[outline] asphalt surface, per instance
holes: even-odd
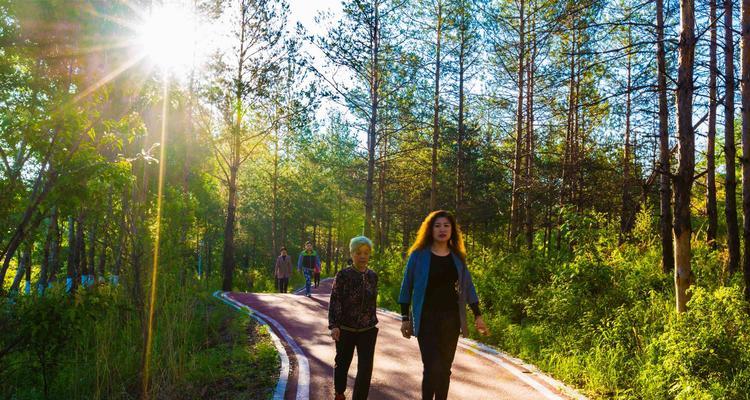
[[[335,346],[327,328],[327,312],[332,280],[323,280],[319,288],[313,289],[313,298],[308,298],[299,294],[227,293],[226,297],[248,307],[267,320],[275,333],[280,337],[289,358],[289,373],[283,395],[278,394],[278,398],[294,400],[308,399],[334,399],[333,372]],[[452,369],[449,399],[563,399],[583,397],[517,360],[471,341],[462,340],[459,345]],[[422,364],[416,338],[406,339],[401,336],[399,319],[394,314],[382,311],[378,313],[379,327],[369,399],[421,399]],[[356,354],[350,369],[346,396],[350,399],[357,367]]]

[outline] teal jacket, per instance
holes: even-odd
[[[403,304],[411,304],[414,335],[418,337],[421,317],[429,274],[429,269],[431,257],[431,252],[430,248],[413,251],[409,258],[404,273],[398,303]],[[466,305],[475,303],[479,301],[470,273],[467,267],[456,254],[451,252],[458,275],[458,283],[459,293],[457,306],[459,310],[461,325],[461,332],[465,338],[468,334],[468,327],[466,315]]]

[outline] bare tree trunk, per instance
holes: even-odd
[[[58,214],[57,207],[53,207],[51,213],[47,236],[45,243],[44,256],[44,260],[43,267],[39,277],[38,288],[39,293],[43,295],[45,290],[49,287],[51,283],[55,281],[59,267],[59,249],[60,245],[58,221]]]
[[[379,103],[379,57],[379,42],[380,38],[379,17],[379,3],[377,0],[373,5],[373,16],[372,23],[370,27],[370,42],[371,46],[370,63],[370,118],[368,132],[368,168],[365,198],[365,208],[364,235],[370,237],[372,233],[373,199],[373,186],[374,182],[377,133],[377,123]]]
[[[742,107],[741,109],[742,121],[742,144],[743,150],[742,165],[743,183],[742,198],[744,218],[743,227],[743,240],[745,249],[750,249],[750,0],[742,0],[741,7],[741,100]],[[746,300],[750,300],[750,258],[748,255],[750,251],[747,251],[743,260],[743,265],[745,288],[744,294]]]
[[[525,163],[525,174],[524,178],[525,186],[525,198],[524,205],[526,245],[529,250],[533,249],[534,229],[534,209],[536,193],[534,178],[535,143],[534,122],[534,90],[536,47],[536,30],[535,18],[532,11],[530,23],[531,27],[530,32],[530,48],[529,64],[527,67],[527,99],[526,103],[527,115],[525,149],[526,162]],[[530,8],[534,8],[533,1]]]
[[[677,87],[677,119],[679,146],[679,157],[677,174],[675,178],[675,210],[673,230],[674,234],[676,307],[678,312],[685,312],[687,303],[690,297],[688,292],[693,280],[691,268],[691,211],[690,207],[691,191],[694,175],[695,143],[692,119],[693,97],[693,73],[695,42],[695,35],[694,28],[695,24],[693,0],[680,0],[681,26],[679,45],[679,61]],[[748,239],[750,239],[750,219],[746,219],[748,227]],[[750,179],[750,171],[743,167],[743,171],[747,171]],[[750,196],[748,196],[748,207],[750,207]]]
[[[328,232],[326,247],[326,275],[330,275],[332,261],[333,249],[333,234],[332,229],[333,231],[332,223],[333,222],[329,221]]]
[[[715,152],[717,93],[716,85],[717,65],[717,41],[716,0],[710,0],[710,33],[709,78],[709,112],[707,142],[707,173],[706,177],[707,195],[707,214],[708,220],[707,241],[712,250],[717,248],[716,240],[718,225],[718,217],[716,187],[715,172]]]
[[[577,46],[576,30],[573,31],[570,47],[569,90],[567,117],[566,134],[562,166],[560,205],[564,205],[571,200],[572,182],[572,166],[573,152],[574,114],[577,107],[575,93],[575,70]]]
[[[87,284],[90,286],[94,284],[94,280],[97,249],[96,243],[97,241],[97,224],[92,221],[91,226],[89,233],[88,263],[87,261],[88,267]]]
[[[16,274],[10,288],[10,294],[17,294],[19,291],[21,282],[30,270],[31,268],[31,253],[33,245],[32,241],[27,241],[23,247],[17,266]]]
[[[518,63],[517,86],[518,92],[517,96],[515,149],[513,167],[513,177],[511,193],[510,227],[509,232],[509,240],[514,248],[519,229],[521,207],[520,203],[521,195],[521,182],[523,131],[524,84],[526,56],[525,49],[525,0],[520,0],[519,19],[520,19],[519,32],[519,52]]]
[[[78,262],[79,282],[82,287],[86,287],[85,281],[88,275],[87,256],[87,252],[85,240],[84,223],[84,216],[80,214],[76,228],[76,242],[78,258]]]
[[[381,135],[381,142],[379,158],[380,162],[378,170],[378,189],[375,231],[374,244],[375,242],[376,251],[381,252],[385,243],[386,207],[386,185],[388,137],[388,133],[384,131]]]
[[[727,242],[729,255],[728,266],[729,275],[733,274],[738,270],[740,261],[740,245],[736,198],[736,145],[734,132],[735,128],[734,121],[734,93],[735,89],[734,76],[734,58],[733,35],[732,29],[733,25],[733,13],[732,0],[724,0],[724,7],[725,33],[724,37],[725,61],[725,71],[724,75],[725,81],[724,122],[726,175],[725,186],[725,215],[727,226]]]
[[[235,223],[236,213],[237,179],[237,168],[233,166],[230,171],[230,179],[228,187],[229,191],[228,195],[227,214],[224,232],[224,241],[222,257],[222,272],[223,276],[222,287],[222,291],[231,291],[233,284],[233,277],[235,266],[235,259],[234,254],[235,250],[234,245]]]
[[[455,213],[460,216],[463,199],[463,192],[464,188],[463,177],[463,141],[465,137],[465,124],[464,120],[465,104],[464,86],[465,72],[466,29],[463,19],[468,18],[462,10],[461,16],[462,20],[459,30],[459,94],[458,117],[458,133],[457,142],[456,165],[455,178],[456,182]]]
[[[660,231],[662,255],[662,272],[671,273],[674,268],[674,259],[672,235],[671,177],[669,135],[669,123],[666,78],[666,60],[664,44],[664,33],[663,0],[656,0],[657,18],[657,60],[658,70],[657,74],[659,97],[659,167],[660,173]]]
[[[73,217],[69,215],[68,220],[68,237],[67,241],[68,247],[66,271],[67,269],[66,286],[66,291],[71,292],[75,290],[77,277],[77,248],[75,238],[75,221]]]
[[[623,157],[622,196],[622,204],[619,242],[623,243],[628,233],[632,230],[635,204],[633,200],[631,191],[632,187],[631,172],[631,112],[632,70],[632,55],[628,49],[627,59],[626,88],[625,140],[624,142]],[[628,29],[628,47],[632,44],[630,27]]]
[[[278,222],[278,191],[279,159],[279,144],[278,129],[274,139],[274,155],[273,164],[272,187],[272,194],[271,215],[272,219],[271,223],[272,255],[275,257],[279,252],[278,234],[277,230]]]
[[[440,87],[441,48],[442,28],[442,24],[443,20],[442,15],[442,0],[437,0],[436,42],[436,47],[435,76],[434,81],[435,87],[434,96],[433,119],[433,130],[431,176],[430,207],[430,211],[437,210],[437,169],[438,165],[437,156],[439,144],[440,129],[439,124],[439,109]]]

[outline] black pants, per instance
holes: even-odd
[[[357,351],[358,365],[352,397],[353,400],[365,400],[368,396],[373,366],[374,351],[378,332],[378,328],[373,328],[363,332],[353,332],[341,330],[340,338],[336,343],[336,351],[334,373],[334,385],[336,393],[344,393],[346,389],[348,371],[352,360],[355,347]]]
[[[452,363],[455,355],[460,328],[460,319],[456,308],[455,312],[424,310],[421,317],[421,322],[418,340],[423,365],[422,396],[423,400],[443,400],[447,398],[449,388]]]
[[[278,278],[276,279],[277,289],[279,293],[287,293],[287,289],[289,280],[289,278]]]
[[[314,272],[314,276],[313,274],[314,280],[314,287],[318,287],[320,283],[320,272]]]

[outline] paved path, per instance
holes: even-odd
[[[286,349],[286,356],[282,353],[282,364],[286,362],[288,367],[283,367],[275,399],[333,399],[333,368],[335,349],[327,327],[327,311],[332,280],[324,280],[310,298],[296,294],[227,293],[217,294],[238,307],[247,308],[257,318],[269,323],[277,337],[277,347]],[[449,399],[558,399],[583,398],[558,383],[517,360],[472,341],[461,339],[453,365]],[[416,338],[406,339],[400,335],[400,321],[395,314],[379,310],[379,332],[369,399],[420,399],[422,366]],[[357,364],[355,357],[350,368],[346,398],[350,398]]]

